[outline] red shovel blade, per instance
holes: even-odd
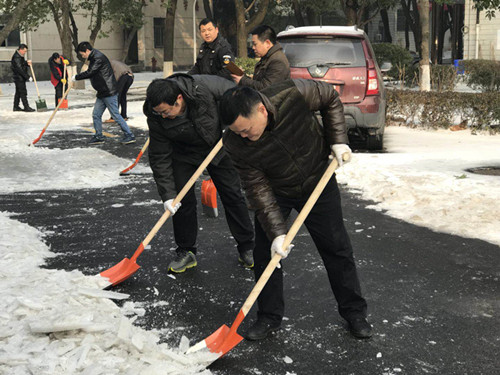
[[[126,258],[111,268],[100,273],[100,277],[101,276],[108,279],[113,286],[118,284],[122,282],[132,276],[140,267],[137,263]]]
[[[219,329],[209,336],[189,349],[186,353],[190,353],[207,348],[210,352],[218,354],[220,358],[241,342],[244,339],[235,330],[231,330],[227,325],[222,325]]]

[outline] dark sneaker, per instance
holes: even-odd
[[[372,335],[372,329],[371,325],[367,322],[366,318],[361,317],[357,317],[352,319],[348,321],[350,333],[357,338],[364,339],[370,338]]]
[[[121,143],[125,145],[125,144],[129,144],[137,142],[136,141],[135,136],[132,134],[128,135],[126,135],[121,141]]]
[[[96,145],[103,144],[104,142],[104,137],[93,136],[89,142],[87,143],[90,145]]]
[[[19,107],[14,107],[13,110],[14,112],[23,111],[23,109]]]
[[[264,339],[270,335],[271,333],[276,331],[280,329],[281,323],[273,322],[266,320],[262,319],[258,319],[254,324],[247,332],[245,336],[246,339],[252,341],[260,340]]]
[[[33,112],[36,110],[30,107],[27,107],[22,111],[27,112]]]
[[[185,271],[190,268],[197,266],[197,262],[196,259],[195,254],[190,251],[177,251],[176,258],[168,265],[168,270],[175,273],[181,273]]]
[[[253,268],[254,264],[253,256],[253,252],[252,250],[248,250],[239,254],[239,258],[238,259],[241,264],[246,268]]]

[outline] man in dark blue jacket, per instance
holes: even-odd
[[[71,80],[81,80],[89,78],[93,87],[97,92],[97,96],[93,111],[93,122],[95,130],[95,134],[88,144],[95,145],[104,143],[104,138],[102,132],[102,115],[107,107],[112,117],[120,126],[124,133],[124,137],[121,141],[122,144],[130,144],[136,141],[126,122],[120,114],[118,108],[118,100],[117,83],[110,62],[106,56],[98,50],[93,48],[89,42],[81,42],[77,48],[77,52],[82,57],[89,60],[90,64],[86,71],[73,76]]]
[[[28,73],[28,66],[32,64],[30,60],[26,61],[24,57],[28,49],[27,44],[21,44],[12,57],[11,62],[11,67],[13,74],[13,78],[15,85],[16,89],[14,99],[13,111],[20,111],[31,112],[36,111],[30,107],[28,102],[27,97],[26,81],[32,81],[32,79]],[[20,108],[19,105],[21,100],[25,109]]]

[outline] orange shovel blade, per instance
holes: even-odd
[[[108,278],[109,282],[114,286],[122,282],[132,276],[140,267],[136,262],[134,262],[127,258],[126,258],[111,268],[100,273],[101,277]]]
[[[219,354],[219,358],[223,356],[243,340],[243,337],[238,334],[235,329],[233,332],[227,325],[223,325],[216,331],[201,342],[192,347],[188,352],[193,352],[202,349],[206,347],[210,352]]]

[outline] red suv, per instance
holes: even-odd
[[[320,80],[333,84],[339,94],[344,107],[345,116],[350,138],[355,138],[363,140],[369,150],[382,150],[386,107],[385,91],[380,70],[377,64],[373,50],[366,34],[355,26],[308,26],[306,27],[290,27],[278,34],[278,39],[290,63],[292,78],[300,78]]]

